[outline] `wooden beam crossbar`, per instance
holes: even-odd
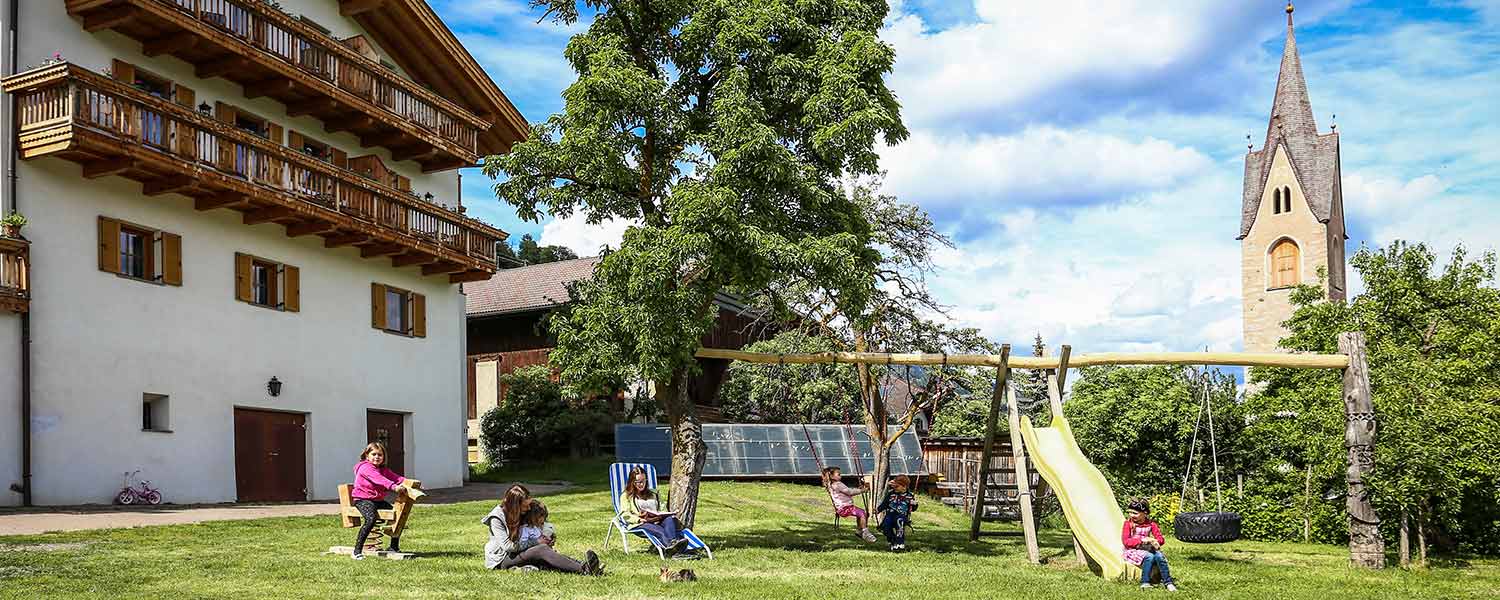
[[[150,40],[143,43],[143,54],[149,57],[155,57],[164,54],[172,54],[196,46],[200,38],[191,32],[179,32]]]
[[[289,208],[283,207],[268,207],[246,213],[243,218],[244,225],[253,225],[267,223],[295,216],[296,212]]]
[[[143,184],[143,194],[147,196],[154,196],[181,191],[194,185],[196,180],[187,176],[172,176],[148,181]]]
[[[1111,352],[1070,356],[1069,368],[1109,365],[1195,365],[1343,369],[1349,365],[1349,357],[1341,354],[1301,354],[1214,352]],[[784,362],[790,364],[858,363],[871,364],[915,365],[1000,366],[1004,364],[1002,355],[907,353],[903,354],[839,352],[792,354],[759,353],[728,349],[702,348],[695,355],[700,358],[726,359],[765,364]],[[1008,367],[1022,369],[1058,369],[1061,357],[1023,357],[1013,356],[1008,358]]]

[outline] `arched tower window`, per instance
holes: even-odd
[[[1278,188],[1273,191],[1273,214],[1280,214],[1282,211],[1282,192],[1280,188]]]
[[[1300,250],[1296,243],[1289,239],[1283,239],[1274,244],[1270,252],[1270,276],[1269,289],[1276,289],[1296,286],[1300,281]]]
[[[1289,213],[1292,211],[1292,195],[1289,187],[1282,187],[1283,210],[1280,212]]]

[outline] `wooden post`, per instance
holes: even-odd
[[[1004,398],[1009,372],[1008,362],[1010,348],[1009,344],[1002,345],[1001,365],[997,367],[996,384],[992,397],[992,401],[986,418],[984,443],[978,468],[975,500],[969,541],[978,540],[986,499],[987,481],[994,450],[994,440],[998,426],[999,408]]]
[[[1032,503],[1032,495],[1023,438],[1021,431],[1021,416],[1018,404],[1014,396],[1014,392],[1007,387],[1006,394],[1009,407],[1009,425],[1013,456],[1013,465],[1017,480],[1018,500],[1028,559],[1031,564],[1040,564],[1039,550]]]
[[[1374,446],[1376,438],[1376,425],[1365,353],[1365,340],[1362,332],[1346,332],[1339,335],[1340,351],[1349,357],[1349,365],[1343,373],[1343,392],[1346,414],[1347,486],[1346,507],[1349,517],[1349,543],[1351,562],[1354,566],[1379,569],[1385,566],[1383,539],[1379,531],[1379,519],[1372,506],[1365,487],[1364,477],[1374,469]]]

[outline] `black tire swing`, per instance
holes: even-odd
[[[1210,447],[1213,467],[1217,511],[1179,512],[1174,519],[1174,537],[1180,541],[1190,543],[1222,543],[1234,541],[1241,537],[1242,519],[1238,513],[1224,511],[1223,506],[1212,411],[1211,382],[1206,366],[1203,372],[1202,396],[1199,413],[1195,424],[1189,458],[1184,474],[1182,491],[1179,506],[1186,506],[1187,487],[1197,455],[1198,434],[1205,414],[1207,415]]]

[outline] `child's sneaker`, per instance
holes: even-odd
[[[906,544],[902,543],[896,545],[898,550],[903,552],[907,550],[907,548]]]
[[[892,552],[898,552],[899,550],[899,545],[895,544],[891,544],[888,549]]]
[[[1141,589],[1152,589],[1153,585],[1150,583],[1143,583],[1139,585]]]
[[[858,532],[856,536],[867,542],[874,542],[878,540],[875,535],[867,529],[863,529]]]
[[[366,557],[361,553],[355,553],[351,556],[353,560],[362,560]]]
[[[1173,582],[1169,582],[1165,584],[1166,591],[1171,592],[1176,592],[1177,588]]]

